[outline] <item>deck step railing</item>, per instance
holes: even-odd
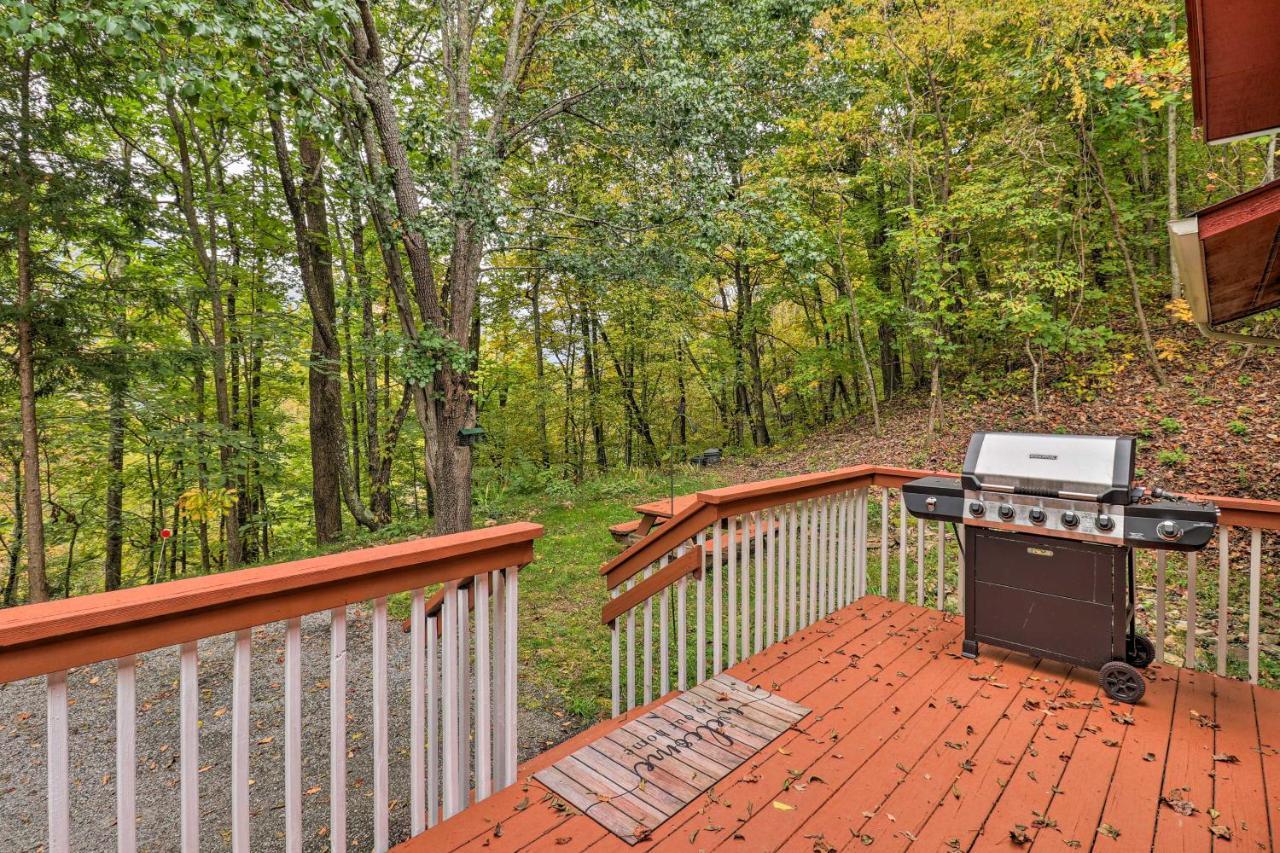
[[[952,534],[942,526],[907,517],[899,486],[924,472],[860,465],[842,470],[762,482],[699,493],[689,507],[602,568],[611,597],[601,617],[611,631],[612,711],[615,716],[676,688],[683,690],[792,635],[871,592],[955,610],[962,607],[963,567]]]
[[[269,841],[295,851],[321,842],[335,852],[347,849],[349,820],[373,827],[358,846],[386,851],[392,842],[392,820],[404,823],[395,834],[418,833],[470,803],[514,782],[516,771],[516,653],[519,568],[531,562],[538,525],[516,524],[0,611],[0,685],[44,677],[47,850],[94,849],[118,848],[198,850],[217,837],[239,852]],[[69,682],[69,670],[114,661],[114,766],[102,781],[115,787],[115,829],[82,823],[71,800],[84,795],[84,770],[70,766],[74,738],[102,741],[90,722],[68,725],[72,710],[80,720],[85,704],[102,700],[101,676]],[[139,753],[140,671],[167,667],[170,653],[177,656],[177,696],[163,689],[142,703],[148,725],[160,726],[176,715],[178,779],[171,810],[146,802],[152,822],[139,821],[138,772],[154,773],[156,756]],[[216,809],[202,801],[202,730],[230,710],[229,774],[219,767],[214,785],[230,787],[229,807]],[[281,730],[282,790],[265,790],[251,775],[251,754],[276,738],[260,732]],[[410,625],[406,662],[389,662],[389,609],[407,609]],[[202,682],[201,651],[230,652],[231,677],[209,679],[229,690],[215,697]],[[409,735],[405,750],[391,750],[392,711],[407,705]],[[323,715],[304,734],[303,705],[315,710],[313,693],[327,694],[327,739]],[[327,683],[304,683],[304,652],[328,676]],[[357,748],[373,779],[351,778],[347,761]],[[392,796],[390,772],[408,776],[408,799]],[[355,649],[348,628],[358,624],[371,647]],[[257,667],[278,680],[265,688],[251,680]],[[428,607],[426,588],[441,586]],[[212,753],[227,744],[207,743]]]
[[[601,568],[610,596],[601,617],[611,633],[612,709],[614,717],[674,688],[682,690],[789,636],[869,593],[956,613],[963,613],[965,567],[961,548],[950,526],[909,517],[901,497],[902,483],[934,472],[867,465],[701,492],[689,506]],[[1280,596],[1274,568],[1280,557],[1272,532],[1280,530],[1280,502],[1210,496],[1221,508],[1218,548],[1196,555],[1138,551],[1138,630],[1151,636],[1164,660],[1260,681],[1265,655],[1260,604]],[[1216,576],[1206,585],[1202,566],[1215,560]]]

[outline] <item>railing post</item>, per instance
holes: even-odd
[[[1219,528],[1219,558],[1217,636],[1216,656],[1217,660],[1217,673],[1221,676],[1225,676],[1227,672],[1229,617],[1229,530],[1224,526]]]
[[[372,630],[373,730],[374,764],[374,848],[380,853],[389,849],[388,806],[389,801],[387,760],[389,756],[389,743],[387,671],[387,601],[385,597],[379,597],[374,601]]]
[[[181,806],[180,813],[182,853],[199,853],[199,757],[198,752],[199,736],[198,732],[199,700],[197,642],[182,643],[180,647],[180,785]]]
[[[69,853],[68,732],[68,704],[66,671],[48,673],[46,687],[47,719],[46,723],[48,840],[50,853]],[[186,824],[185,797],[184,799],[184,830]]]
[[[117,848],[122,853],[136,850],[136,659],[134,655],[128,655],[117,660],[116,723]]]

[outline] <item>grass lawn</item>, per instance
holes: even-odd
[[[608,526],[637,517],[631,506],[669,495],[672,484],[666,475],[648,470],[604,476],[582,484],[571,499],[523,496],[510,499],[500,511],[499,521],[523,519],[544,525],[547,533],[535,546],[536,561],[521,573],[520,608],[520,652],[523,678],[532,680],[539,689],[532,692],[565,712],[590,721],[610,713],[609,633],[600,621],[601,610],[608,598],[599,570],[601,565],[623,549],[609,534]],[[723,484],[715,472],[684,467],[675,473],[675,494],[683,494]]]

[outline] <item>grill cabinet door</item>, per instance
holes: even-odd
[[[968,614],[974,639],[1034,655],[1097,668],[1115,657],[1117,627],[1123,640],[1123,618],[1117,617],[1117,606],[1122,614],[1126,606],[1127,552],[1125,548],[968,527],[970,553],[966,562],[973,574]]]

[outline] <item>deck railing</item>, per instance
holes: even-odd
[[[612,709],[615,716],[672,689],[682,689],[724,669],[869,593],[962,613],[965,567],[960,547],[945,525],[908,517],[899,489],[904,482],[935,472],[865,465],[831,471],[700,492],[689,506],[601,568],[611,597],[603,609],[601,621],[611,629]],[[1238,648],[1250,682],[1260,680],[1260,602],[1280,595],[1275,578],[1263,571],[1280,557],[1274,542],[1264,551],[1265,533],[1280,530],[1280,502],[1212,497],[1221,509],[1216,587],[1206,590],[1197,570],[1208,555],[1139,552],[1137,591],[1139,630],[1149,633],[1163,657],[1191,667],[1212,666],[1220,674],[1236,674],[1228,662]],[[1247,585],[1231,573],[1242,561],[1248,565]],[[1169,640],[1181,631],[1181,661]],[[1244,535],[1249,542],[1247,552],[1232,549]]]
[[[379,851],[390,847],[389,817],[405,806],[390,799],[388,768],[405,759],[389,751],[389,706],[408,696],[409,831],[417,833],[466,807],[472,786],[478,799],[515,781],[516,664],[518,569],[530,563],[540,526],[523,523],[0,611],[0,684],[43,676],[46,683],[47,849],[59,853],[72,848],[70,734],[91,734],[67,725],[72,704],[101,700],[100,690],[69,696],[68,669],[108,661],[115,661],[115,843],[122,852],[139,848],[139,834],[163,833],[168,827],[138,826],[138,669],[162,665],[166,649],[175,649],[178,660],[177,841],[143,838],[143,847],[199,851],[202,839],[222,835],[234,851],[249,851],[252,832],[267,820],[289,850],[303,849],[304,798],[328,787],[328,820],[321,828],[325,844],[337,852],[346,848],[349,808],[365,808],[365,779],[348,780],[348,751],[356,739],[372,733],[372,846]],[[230,708],[230,806],[219,815],[201,803],[201,706],[211,703],[200,683],[200,641],[230,644],[233,671],[226,701]],[[267,689],[283,699],[283,791],[263,791],[250,776],[250,743],[269,743],[251,723],[251,707],[267,698],[251,688],[255,632],[263,626],[283,627],[283,675]],[[309,782],[321,774],[328,783],[304,790],[304,729],[304,691],[326,690],[328,698],[328,758],[305,762]],[[303,685],[303,616],[328,621],[328,648],[312,653],[328,655],[328,684]],[[394,681],[388,667],[388,598],[410,613],[407,683]],[[370,622],[369,672],[349,668],[348,615],[354,605],[357,617]],[[352,718],[349,689],[370,696],[371,720]],[[75,847],[107,848],[111,830],[87,843],[81,825]],[[427,607],[425,587],[443,585],[432,608]],[[348,802],[352,784],[362,788],[358,800]],[[275,810],[276,799],[283,799],[283,821]],[[261,660],[265,670],[280,661]]]

